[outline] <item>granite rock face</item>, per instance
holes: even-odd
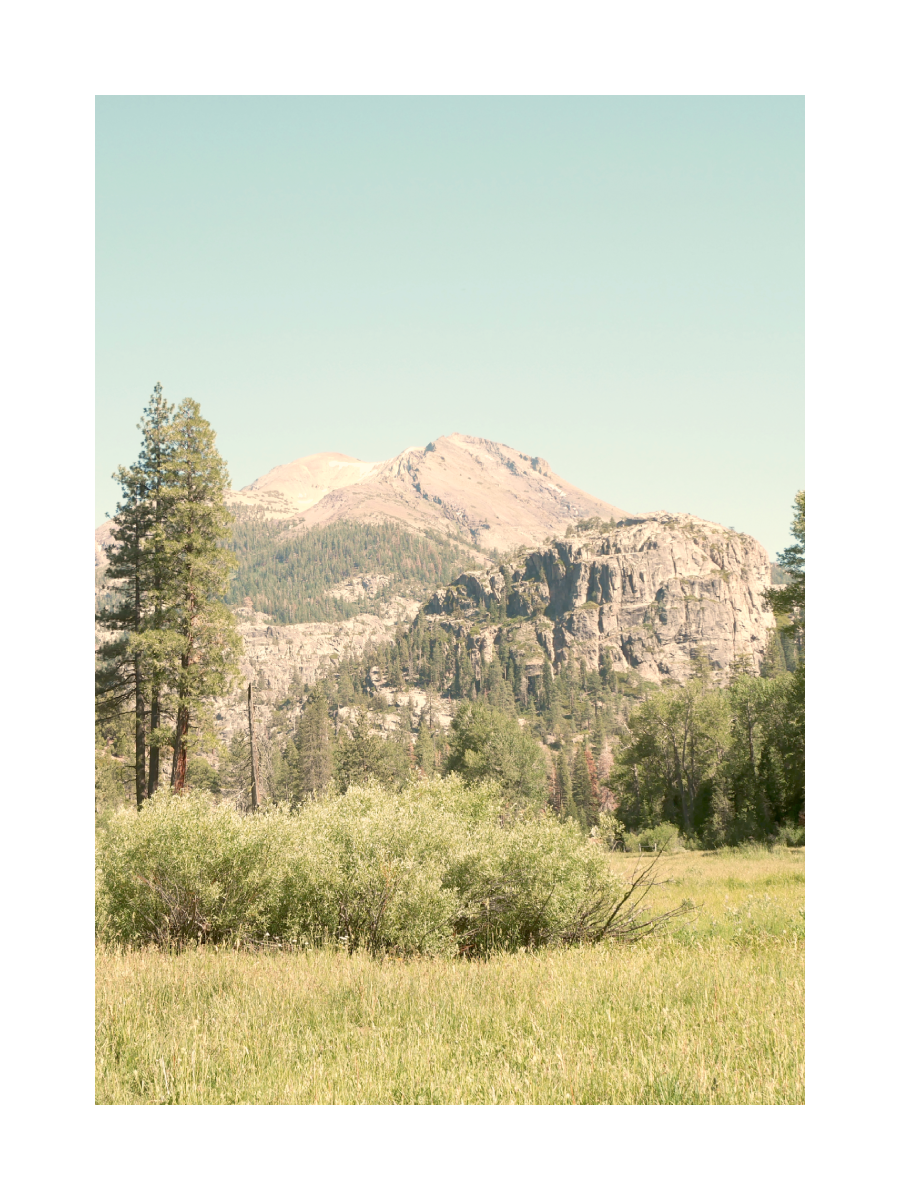
[[[582,522],[575,536],[558,539],[531,553],[511,570],[463,573],[451,586],[437,592],[424,608],[423,619],[437,622],[458,638],[465,633],[476,671],[480,660],[489,662],[501,635],[500,616],[505,615],[524,626],[515,636],[527,674],[539,672],[546,651],[555,665],[583,661],[588,670],[597,670],[605,658],[617,670],[633,669],[650,682],[682,681],[690,675],[693,653],[702,648],[715,671],[724,672],[742,655],[758,671],[775,617],[764,608],[763,591],[769,586],[770,565],[764,548],[753,539],[706,520],[679,514],[653,513],[614,522]]]
[[[393,639],[398,623],[410,619],[419,610],[416,602],[397,596],[381,616],[362,614],[342,622],[277,625],[268,615],[243,606],[236,609],[237,629],[243,642],[243,652],[238,661],[242,679],[231,695],[219,698],[213,705],[218,734],[227,738],[246,726],[246,682],[253,681],[255,710],[264,726],[276,708],[288,695],[294,682],[312,684],[328,672],[346,655],[359,656],[368,646]]]

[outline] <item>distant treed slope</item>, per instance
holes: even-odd
[[[338,621],[378,609],[383,601],[401,590],[407,595],[424,595],[446,581],[472,559],[472,549],[437,535],[423,535],[394,523],[375,525],[341,521],[299,532],[295,522],[279,522],[253,517],[239,517],[235,522],[231,546],[240,562],[226,599],[229,604],[240,604],[248,596],[256,607],[283,623]],[[359,575],[388,577],[373,595],[328,595]]]

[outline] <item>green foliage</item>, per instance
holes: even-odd
[[[213,795],[218,795],[222,789],[219,773],[207,759],[196,755],[189,761],[187,771],[187,785],[192,788],[208,791]]]
[[[738,673],[726,690],[714,687],[710,679],[696,678],[682,688],[665,689],[647,698],[629,717],[627,733],[616,754],[610,781],[620,803],[620,815],[631,830],[651,827],[663,820],[678,824],[686,837],[698,832],[705,845],[713,848],[777,835],[779,828],[799,823],[804,806],[803,679],[802,662],[794,674],[783,671],[769,678]]]
[[[472,549],[436,534],[420,534],[394,522],[376,525],[343,521],[304,530],[295,522],[271,521],[258,517],[237,515],[229,543],[238,563],[226,597],[228,604],[240,604],[248,596],[255,606],[281,623],[340,621],[360,613],[378,611],[382,601],[400,591],[422,595],[446,582],[460,568]],[[392,578],[376,596],[354,599],[326,595],[350,578],[362,575],[384,575]]]
[[[416,763],[424,776],[430,777],[435,774],[437,767],[437,759],[435,741],[427,724],[422,722],[416,739],[415,750]]]
[[[591,771],[592,764],[588,757],[589,749],[583,744],[578,747],[573,757],[571,795],[581,824],[586,829],[595,823],[596,811],[596,785]]]
[[[794,622],[794,631],[802,636],[805,606],[805,490],[797,491],[794,506],[794,517],[791,523],[791,531],[797,541],[777,556],[777,563],[786,578],[784,588],[766,591],[766,600],[776,614],[792,617],[796,611],[799,615]]]
[[[188,756],[209,737],[208,699],[227,692],[235,675],[234,661],[240,649],[232,615],[220,601],[234,560],[219,544],[230,532],[230,517],[223,501],[229,482],[225,465],[215,446],[215,435],[196,403],[187,398],[175,409],[164,400],[158,384],[140,426],[144,440],[137,463],[114,476],[124,491],[112,526],[116,540],[109,553],[110,600],[97,613],[97,624],[106,636],[100,640],[96,678],[97,715],[104,725],[126,714],[133,719],[136,805],[158,785],[162,748],[172,745],[172,781],[178,789],[185,785]]]
[[[303,797],[323,791],[331,779],[333,768],[332,742],[327,699],[323,691],[317,690],[309,698],[299,722],[296,737],[298,790]]]
[[[508,800],[517,803],[543,804],[548,797],[547,769],[539,746],[519,725],[518,720],[501,710],[482,703],[463,703],[455,714],[451,726],[449,754],[445,764],[446,773],[457,773],[466,783],[473,784],[491,780],[499,784]]]
[[[307,945],[335,944],[376,953],[445,955],[640,936],[641,920],[622,902],[628,889],[610,869],[605,855],[574,828],[541,813],[511,817],[502,788],[489,782],[470,789],[457,779],[423,781],[398,794],[374,786],[333,793],[292,813],[286,807],[244,816],[203,791],[157,791],[140,812],[123,808],[114,813],[98,839],[98,932],[105,941],[136,944],[182,945],[197,941],[230,942],[273,939]]]
[[[408,780],[412,766],[409,755],[399,742],[390,737],[383,737],[370,726],[368,715],[364,710],[359,712],[351,730],[342,729],[335,743],[335,782],[342,793],[353,787],[357,787],[372,783],[387,788],[402,787]]]
[[[590,830],[591,837],[599,841],[604,847],[610,851],[624,847],[624,840],[626,833],[624,826],[610,811],[600,811],[596,816],[594,823]]]
[[[628,731],[617,755],[611,778],[611,785],[619,797],[624,820],[633,828],[649,827],[661,820],[678,821],[689,835],[703,816],[702,807],[707,783],[721,762],[730,740],[730,725],[728,703],[724,693],[700,674],[681,687],[667,688],[651,694],[632,713],[628,720]]]
[[[655,852],[661,850],[665,853],[671,854],[683,849],[678,827],[670,822],[663,822],[642,830],[624,833],[623,840],[625,850],[629,852]]]
[[[95,738],[95,813],[98,817],[111,811],[133,796],[133,774],[120,759],[114,756],[111,745],[97,732]]]
[[[805,826],[797,825],[790,823],[784,823],[780,828],[777,836],[775,840],[776,844],[791,847],[805,847]]]

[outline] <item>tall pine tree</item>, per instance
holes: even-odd
[[[176,710],[171,781],[173,789],[180,792],[185,784],[188,750],[203,726],[208,698],[224,693],[237,673],[234,662],[241,646],[233,615],[219,599],[225,593],[236,559],[222,545],[231,532],[232,518],[223,500],[230,483],[226,468],[215,446],[215,434],[194,400],[186,399],[179,405],[172,422],[165,524],[165,556],[171,588],[172,607],[166,614],[168,626],[174,632],[177,657],[171,664]]]

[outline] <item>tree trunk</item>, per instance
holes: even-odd
[[[135,681],[135,738],[136,770],[135,781],[137,810],[141,811],[146,792],[146,744],[145,711],[143,692],[143,683],[140,666],[140,657],[136,656],[134,661]]]
[[[147,792],[148,796],[152,796],[159,785],[160,751],[153,736],[160,726],[160,710],[158,689],[154,687],[151,693],[150,716],[150,724],[151,744],[149,750],[149,766]]]
[[[171,779],[174,792],[180,792],[185,788],[187,757],[186,750],[186,739],[189,728],[189,710],[187,706],[180,705],[177,714]]]
[[[247,698],[250,751],[251,783],[251,810],[255,811],[258,806],[257,766],[255,744],[253,718],[252,689],[252,683],[248,683]]]

